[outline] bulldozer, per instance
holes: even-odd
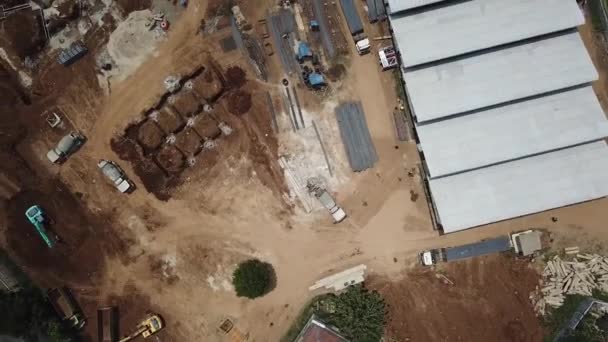
[[[163,322],[159,315],[154,314],[149,316],[138,324],[136,331],[129,335],[120,339],[118,342],[125,342],[130,341],[136,338],[141,335],[142,337],[146,338],[156,333],[164,328]]]

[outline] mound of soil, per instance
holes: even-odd
[[[346,69],[344,65],[340,64],[336,64],[329,68],[326,73],[327,76],[330,81],[335,82],[342,78],[346,72]]]
[[[193,128],[203,139],[207,140],[211,140],[216,138],[221,135],[221,131],[218,127],[217,121],[210,115],[206,114],[202,114],[195,118],[195,122]]]
[[[189,117],[193,116],[199,112],[202,108],[202,104],[197,98],[193,92],[187,91],[182,91],[168,98],[168,102],[178,113],[185,117]]]
[[[252,105],[252,101],[251,94],[244,91],[239,90],[232,93],[228,96],[227,101],[228,111],[233,114],[237,115],[241,115],[249,111]]]
[[[163,168],[166,172],[171,173],[177,173],[183,170],[186,166],[186,160],[184,154],[175,146],[166,146],[159,151],[156,156],[156,160],[161,168]]]
[[[191,128],[187,128],[181,132],[176,135],[176,140],[175,145],[183,152],[188,155],[195,155],[199,153],[202,148],[201,137]]]
[[[152,151],[156,149],[163,143],[165,136],[163,132],[156,124],[153,120],[145,120],[140,126],[138,130],[137,139],[138,141],[146,151]]]
[[[222,93],[224,89],[222,82],[215,72],[211,68],[207,68],[202,74],[192,80],[193,87],[193,91],[201,97],[209,102],[213,102],[217,100]]]
[[[165,106],[159,110],[156,115],[155,120],[159,127],[167,134],[176,132],[182,128],[185,124],[185,123],[179,114],[170,106]]]
[[[378,290],[387,303],[388,314],[385,335],[391,341],[522,341],[543,341],[543,328],[534,311],[528,297],[538,284],[539,276],[527,261],[504,255],[492,255],[441,265],[442,278],[438,273],[430,270],[411,271],[403,280],[395,282],[385,279],[366,279],[367,287]]]
[[[45,44],[46,40],[39,11],[30,11],[23,10],[14,13],[8,16],[3,22],[3,32],[0,38],[4,38],[10,45],[16,55],[22,59],[28,56],[32,56],[41,51]]]
[[[131,12],[143,10],[148,9],[151,7],[152,0],[117,0],[117,2],[119,6],[124,12],[125,16],[128,16]]]
[[[228,68],[225,75],[226,85],[229,88],[239,88],[245,84],[247,80],[246,79],[246,74],[241,68],[237,66],[232,67]]]

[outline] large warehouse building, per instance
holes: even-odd
[[[575,0],[388,0],[390,20],[396,45],[400,52],[403,77],[420,149],[436,224],[447,233],[608,196],[608,147],[604,139],[608,136],[608,121],[591,86],[598,75],[575,27],[584,23],[584,17]]]

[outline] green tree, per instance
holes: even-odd
[[[379,342],[383,334],[385,311],[385,304],[380,294],[375,291],[370,291],[359,285],[348,288],[349,289],[334,298],[334,303],[332,312],[323,318],[329,323],[339,328],[340,332],[347,338],[354,342]]]
[[[0,292],[0,335],[4,334],[16,337],[20,337],[27,341],[39,341],[39,334],[46,335],[54,342],[66,342],[77,341],[76,334],[71,331],[61,323],[43,294],[38,288],[31,286],[26,286],[17,293],[6,293]]]
[[[275,273],[273,267],[268,263],[263,262],[257,259],[250,259],[238,265],[237,269],[233,272],[233,283],[238,297],[256,298],[264,295],[273,289],[275,280]]]

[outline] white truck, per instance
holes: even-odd
[[[131,190],[133,186],[130,181],[126,176],[123,170],[117,165],[114,162],[102,159],[98,162],[98,166],[104,175],[112,181],[116,187],[121,193],[125,193]]]
[[[320,202],[330,213],[335,223],[339,223],[343,221],[347,216],[343,209],[337,205],[333,198],[325,189],[321,187],[315,179],[310,179],[307,184],[307,187],[310,193],[314,195]]]
[[[67,157],[75,152],[85,141],[84,136],[76,132],[71,132],[66,135],[58,142],[56,146],[47,152],[47,158],[53,163],[60,163],[64,161]]]
[[[360,55],[364,55],[370,52],[371,50],[370,40],[365,33],[361,33],[353,37],[353,38],[355,42],[355,46],[358,54]]]

